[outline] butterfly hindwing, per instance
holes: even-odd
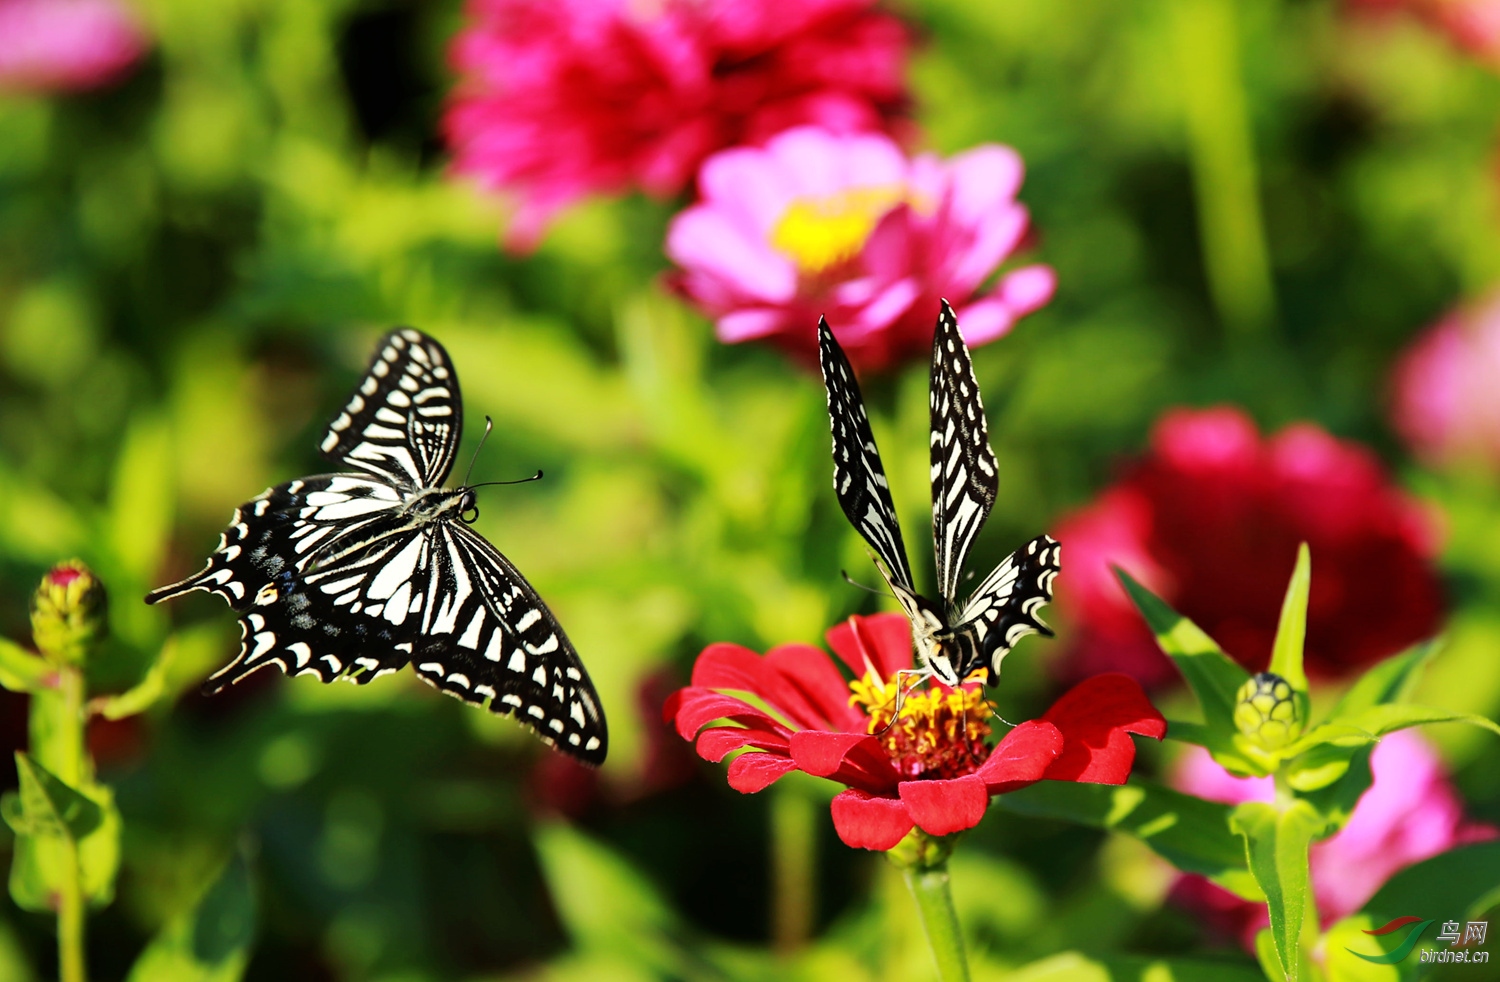
[[[933,541],[939,593],[951,606],[956,606],[958,585],[970,547],[988,517],[996,497],[998,483],[996,461],[989,442],[985,415],[969,352],[950,306],[944,300],[934,335],[930,388],[930,445]]]
[[[462,403],[456,375],[441,344],[412,328],[398,328],[384,336],[366,373],[342,412],[332,420],[318,449],[332,461],[386,478],[397,487],[413,489],[441,485],[450,472],[462,431]]]
[[[886,566],[888,579],[913,592],[913,579],[887,480],[870,426],[859,387],[847,358],[824,318],[819,321],[820,364],[825,383],[833,446],[834,485],[837,498],[847,518]]]
[[[989,685],[997,684],[1002,660],[1021,638],[1033,632],[1051,636],[1051,631],[1039,617],[1038,610],[1052,600],[1054,580],[1060,570],[1060,544],[1048,535],[1040,535],[1014,552],[998,565],[973,593],[960,612],[955,632],[966,632],[975,639],[973,662],[959,667],[960,677],[982,667],[988,669]]]
[[[447,693],[474,704],[487,705],[492,712],[514,715],[545,740],[591,763],[603,762],[607,749],[607,728],[596,692],[578,654],[547,607],[517,569],[487,541],[466,526],[449,523],[434,531],[434,542],[441,585],[434,593],[443,599],[421,633],[412,663],[420,677]]]

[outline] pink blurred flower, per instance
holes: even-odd
[[[1262,670],[1268,661],[1283,596],[1299,542],[1310,543],[1313,569],[1306,651],[1308,672],[1325,677],[1345,674],[1431,635],[1443,613],[1440,584],[1431,563],[1437,536],[1418,504],[1393,486],[1372,453],[1357,444],[1338,440],[1312,424],[1295,424],[1264,440],[1249,417],[1234,407],[1175,409],[1165,414],[1154,428],[1150,450],[1093,502],[1063,519],[1055,533],[1070,555],[1070,574],[1059,586],[1058,602],[1073,624],[1075,669],[1081,676],[1114,669],[1156,684],[1177,676],[1115,578],[1110,565],[1121,566],[1195,622],[1249,670]]]
[[[1500,470],[1500,402],[1494,395],[1500,384],[1500,293],[1480,304],[1448,315],[1419,338],[1401,357],[1393,373],[1392,419],[1397,430],[1414,453],[1432,465],[1474,460]]]
[[[96,88],[119,80],[145,50],[146,38],[135,16],[119,0],[0,0],[0,91],[54,92]]]
[[[1422,21],[1431,28],[1445,34],[1454,45],[1481,60],[1500,65],[1500,0],[1348,0],[1349,6],[1356,11],[1370,15],[1388,15],[1402,10]]]
[[[1325,926],[1359,911],[1389,878],[1400,870],[1459,845],[1495,838],[1500,829],[1464,818],[1462,802],[1444,774],[1438,756],[1416,732],[1402,731],[1384,737],[1371,756],[1373,783],[1358,802],[1346,826],[1333,837],[1313,844],[1310,851],[1311,878],[1321,921]],[[1229,804],[1274,800],[1274,778],[1236,778],[1213,761],[1206,750],[1195,747],[1181,758],[1171,781],[1176,788],[1200,797]],[[1205,912],[1214,926],[1236,933],[1247,949],[1254,951],[1254,935],[1268,923],[1265,905],[1244,901],[1198,876],[1183,876],[1173,891],[1176,899]]]
[[[1028,227],[1029,213],[1016,199],[1024,171],[1017,152],[999,145],[982,145],[946,161],[928,153],[909,159],[893,141],[879,134],[841,135],[809,127],[785,131],[761,148],[736,148],[711,156],[698,176],[702,201],[678,215],[669,229],[666,250],[681,268],[676,286],[717,320],[719,338],[727,343],[766,338],[815,364],[817,318],[825,314],[852,362],[863,370],[880,370],[911,357],[928,357],[941,297],[954,305],[967,342],[973,347],[1003,336],[1018,318],[1048,302],[1056,282],[1049,266],[1030,266],[1012,271],[986,292],[984,284],[1020,245]]]
[[[458,173],[472,175],[488,188],[512,193],[520,205],[508,238],[519,247],[534,241],[556,210],[588,194],[639,188],[660,197],[682,191],[707,155],[726,146],[756,143],[794,125],[813,123],[842,132],[896,127],[908,101],[903,75],[910,39],[899,19],[874,9],[874,0],[469,0],[465,25],[452,44],[451,60],[461,79],[443,123]]]

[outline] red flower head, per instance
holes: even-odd
[[[1300,542],[1308,541],[1314,558],[1306,643],[1307,671],[1325,677],[1342,675],[1429,636],[1437,628],[1443,607],[1440,585],[1431,563],[1437,539],[1420,506],[1393,486],[1372,454],[1358,445],[1338,440],[1311,424],[1296,424],[1263,441],[1251,420],[1237,408],[1222,407],[1205,410],[1171,410],[1156,424],[1150,451],[1092,503],[1063,520],[1056,534],[1072,558],[1072,571],[1057,600],[1082,632],[1075,651],[1078,672],[1120,669],[1150,683],[1171,680],[1175,673],[1111,572],[1111,564],[1121,566],[1196,623],[1250,671],[1263,670],[1268,663],[1285,586]]]
[[[876,850],[890,850],[915,827],[939,837],[977,826],[992,796],[1046,779],[1121,784],[1128,776],[1135,754],[1130,732],[1161,739],[1167,726],[1135,681],[1118,673],[1089,679],[1069,691],[1040,719],[1019,724],[992,748],[987,744],[990,714],[978,681],[952,690],[937,684],[907,694],[892,725],[898,670],[912,668],[911,630],[903,614],[852,617],[827,633],[828,644],[857,678],[850,683],[822,650],[801,644],[781,645],[762,656],[733,644],[710,644],[695,663],[691,685],[668,698],[664,713],[705,759],[717,761],[734,751],[746,750],[729,764],[728,783],[743,794],[759,791],[794,769],[847,785],[831,804],[835,828],[846,845]],[[732,693],[753,695],[756,706]]]
[[[484,186],[516,194],[520,207],[510,234],[511,244],[526,245],[536,237],[556,210],[590,193],[639,189],[666,196],[684,189],[706,155],[727,146],[757,143],[793,125],[815,124],[840,132],[891,130],[908,100],[902,77],[910,38],[899,19],[874,10],[871,0],[707,0],[469,0],[466,25],[456,38],[450,56],[462,80],[443,124],[459,172],[476,176]]]

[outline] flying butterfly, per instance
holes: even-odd
[[[1036,613],[1052,599],[1052,583],[1060,568],[1060,545],[1048,535],[1040,535],[1003,560],[962,603],[956,595],[969,549],[991,511],[998,488],[997,469],[970,355],[951,307],[943,300],[934,336],[930,384],[930,448],[934,553],[941,606],[917,593],[884,471],[855,376],[843,351],[824,318],[819,322],[819,349],[831,423],[836,496],[844,513],[872,549],[877,567],[909,620],[921,668],[916,673],[954,687],[978,669],[987,669],[987,684],[997,684],[1002,661],[1021,637],[1032,633],[1053,634]]]
[[[462,406],[456,373],[443,346],[418,330],[400,327],[384,336],[363,380],[329,428],[318,449],[345,472],[306,477],[270,488],[238,508],[202,572],[147,594],[150,605],[199,589],[218,594],[238,613],[243,639],[238,657],[207,680],[204,690],[213,694],[272,664],[288,675],[313,675],[325,683],[340,678],[362,684],[411,663],[422,680],[457,698],[516,718],[563,752],[597,766],[607,755],[607,726],[599,698],[573,645],[533,588],[504,556],[469,526],[477,517],[473,486],[444,489],[462,433]]]

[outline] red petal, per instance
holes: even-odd
[[[825,635],[830,646],[858,677],[862,677],[868,672],[867,657],[884,681],[893,678],[898,670],[912,668],[913,658],[910,624],[903,614],[887,613],[863,617],[855,615],[844,622],[829,629]]]
[[[727,719],[772,726],[777,725],[765,713],[736,698],[722,695],[711,690],[689,688],[683,690],[677,706],[676,724],[678,732],[684,739],[691,740],[700,728],[711,722],[721,719]]]
[[[749,752],[738,756],[728,767],[728,784],[734,789],[742,793],[755,793],[772,784],[787,772],[796,769],[794,762],[787,757],[771,753]]]
[[[669,694],[662,704],[662,721],[668,724],[672,723],[676,716],[683,698],[684,690],[678,689]]]
[[[990,793],[997,794],[1017,789],[1040,780],[1064,749],[1064,738],[1055,725],[1048,722],[1033,720],[1016,725],[1001,741],[975,775],[985,783]]]
[[[776,672],[795,690],[822,724],[814,728],[852,730],[863,728],[865,716],[849,705],[849,687],[844,677],[824,652],[805,645],[782,645],[769,651],[764,660],[767,667]]]
[[[747,691],[758,691],[758,682],[760,674],[760,655],[740,645],[725,643],[712,643],[705,648],[694,663],[691,684],[698,687]]]
[[[867,734],[805,730],[792,733],[790,740],[790,751],[799,768],[815,776],[828,777],[838,771],[851,751],[865,741],[879,743]]]
[[[721,726],[703,730],[699,735],[696,744],[696,752],[707,761],[718,762],[731,752],[751,744],[760,749],[787,752],[787,740],[774,732],[762,729]]]
[[[897,798],[873,796],[862,791],[851,789],[840,793],[831,802],[831,812],[836,831],[843,842],[852,847],[883,851],[893,848],[910,832],[914,824],[903,802]]]
[[[967,775],[956,779],[944,780],[904,781],[899,786],[899,795],[914,823],[931,835],[942,836],[974,827],[983,818],[989,802],[989,793],[983,780],[976,775]]]
[[[1165,735],[1166,723],[1134,678],[1112,672],[1087,679],[1063,695],[1042,718],[1057,727],[1064,739],[1063,753],[1046,771],[1046,779],[1121,785],[1129,775],[1136,750],[1128,734],[1134,733],[1159,739]]]

